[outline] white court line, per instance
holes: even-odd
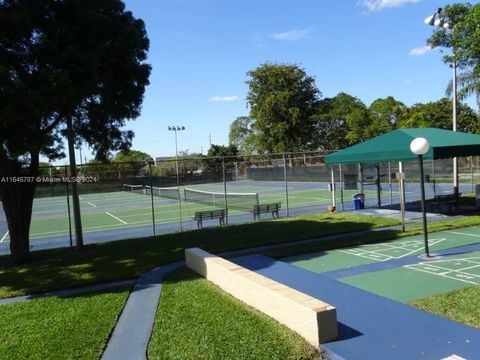
[[[480,237],[480,235],[476,234],[472,234],[459,232],[453,231],[445,231],[445,232],[454,234],[461,235],[476,237]]]
[[[128,223],[124,221],[108,212],[105,212],[106,214],[119,221],[123,223],[123,224],[127,224]]]
[[[404,257],[409,256],[419,251],[423,250],[423,248],[414,249],[410,249],[403,247],[398,247],[393,244],[381,243],[376,244],[366,244],[352,249],[358,249],[362,251],[362,253],[357,253],[349,252],[348,249],[340,250],[338,251],[352,255],[369,259],[373,259],[381,262],[388,261],[394,259],[399,259]],[[408,251],[408,252],[398,256],[387,255],[381,252],[389,250],[399,250]],[[363,250],[367,247],[373,247],[379,245],[389,247],[382,250]],[[442,241],[446,240],[446,238],[441,238],[437,239],[433,239],[429,240],[429,245],[434,245]],[[375,255],[387,257],[388,258],[380,260],[371,255]]]
[[[2,243],[7,237],[9,233],[9,232],[8,230],[2,238],[1,237],[0,243]]]
[[[478,283],[471,281],[466,280],[448,276],[447,275],[434,273],[420,268],[410,267],[406,266],[407,268],[422,272],[432,275],[435,275],[450,279],[456,280],[467,283],[471,284],[478,285]]]
[[[98,207],[94,204],[88,201],[86,202],[93,207],[97,208],[95,207]]]

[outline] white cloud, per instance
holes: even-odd
[[[413,48],[409,53],[410,56],[421,56],[429,52],[434,51],[435,50],[430,47],[432,46],[427,45],[425,46],[420,47],[416,48]]]
[[[286,31],[279,33],[269,35],[273,38],[273,39],[281,41],[288,41],[292,42],[300,40],[306,38],[310,33],[310,29],[294,29],[292,30]]]
[[[380,11],[386,8],[390,8],[403,6],[404,4],[411,3],[416,3],[422,0],[359,0],[358,4],[362,6],[367,8],[370,12],[376,11]]]
[[[413,82],[411,79],[405,79],[404,82],[404,84],[408,86],[409,85]]]
[[[240,98],[237,96],[214,96],[208,99],[211,101],[218,102],[232,102],[237,100]]]

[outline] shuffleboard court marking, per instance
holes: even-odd
[[[480,237],[480,235],[476,234],[465,233],[461,232],[453,231],[445,231],[445,232],[458,235],[462,235],[476,237]]]
[[[434,276],[438,276],[463,282],[476,285],[480,285],[480,275],[474,274],[467,271],[480,268],[480,261],[478,262],[472,261],[472,259],[478,259],[478,257],[471,258],[460,258],[448,260],[441,260],[426,262],[422,262],[415,264],[405,265],[404,268],[406,268],[426,273]],[[453,269],[448,268],[448,263],[459,264],[462,262],[476,264],[472,266],[466,266],[461,268]]]
[[[9,231],[7,231],[1,239],[0,242],[1,243],[6,239],[9,233]]]
[[[424,248],[421,246],[417,246],[422,244],[422,240],[412,240],[407,243],[406,241],[401,242],[400,246],[390,243],[369,244],[350,249],[340,250],[339,251],[347,254],[381,262],[406,257],[415,253],[422,250]],[[405,252],[398,255],[392,255],[385,254],[381,253],[389,250],[399,250]],[[429,239],[429,245],[434,245],[447,239],[445,238],[440,238],[436,239]],[[377,248],[374,250],[367,249],[373,247]]]
[[[128,223],[119,218],[115,216],[108,212],[105,212],[106,214],[119,221],[124,224],[126,224]]]
[[[91,206],[96,208],[97,206],[89,201],[86,202],[90,205],[91,205]]]

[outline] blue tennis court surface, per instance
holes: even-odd
[[[336,341],[328,343],[323,346],[329,358],[342,359],[387,359],[391,360],[420,359],[443,359],[454,354],[466,359],[480,359],[480,331],[470,327],[421,310],[416,309],[407,305],[346,284],[323,274],[317,274],[283,262],[259,255],[234,258],[235,263],[305,293],[334,305],[337,309],[339,337]]]

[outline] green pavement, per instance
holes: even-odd
[[[412,265],[360,274],[340,279],[344,283],[402,302],[406,302],[473,285],[480,285],[480,252],[473,252],[468,254],[435,258],[425,261],[418,257],[418,262]],[[423,236],[413,236],[382,243],[301,255],[282,259],[286,262],[313,272],[320,273],[343,269],[353,268],[360,265],[391,261],[413,255],[420,255],[424,253]],[[431,253],[442,250],[480,243],[480,226],[476,226],[430,234],[429,243]]]
[[[354,286],[373,293],[405,303],[454,290],[474,285],[480,285],[480,252],[475,252],[470,254],[457,256],[443,260],[435,261],[435,260],[417,264],[410,266],[405,266],[387,270],[373,272],[366,274],[343,278],[342,277],[341,282]],[[478,258],[468,261],[463,259],[474,258],[474,257]]]

